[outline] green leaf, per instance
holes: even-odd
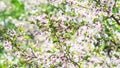
[[[22,10],[23,8],[24,10],[24,4],[19,2],[18,0],[11,0],[11,4],[12,4],[17,8]]]
[[[84,56],[83,60],[86,60],[91,56],[87,55],[85,56]]]
[[[0,64],[0,68],[7,68],[7,66],[2,64]]]
[[[102,52],[105,48],[106,47],[106,43],[103,43],[100,48],[100,49]]]
[[[55,66],[53,65],[51,65],[50,68],[55,68]]]
[[[58,38],[53,38],[53,43],[59,42]]]
[[[85,21],[83,21],[79,24],[82,26],[85,25]]]
[[[0,46],[0,54],[3,54],[4,50],[4,48],[1,44]]]
[[[5,24],[5,28],[10,29],[11,29],[11,30],[15,28],[15,24],[14,24],[10,22],[6,23]]]
[[[0,20],[4,20],[8,18],[10,16],[14,18],[17,18],[18,19],[20,15],[21,17],[21,13],[22,15],[25,11],[24,6],[25,5],[17,0],[11,0],[11,4],[14,6],[11,6],[11,9],[7,11],[0,12]],[[10,5],[9,4],[9,6],[10,6]]]
[[[112,12],[115,13],[117,13],[119,9],[118,7],[114,7]]]

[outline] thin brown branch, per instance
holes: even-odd
[[[36,57],[37,59],[37,57],[33,51],[31,51],[35,59]]]
[[[115,20],[118,25],[120,25],[120,23],[118,19],[113,15],[110,16]]]
[[[69,60],[75,65],[77,65],[78,68],[80,67],[80,64],[79,63],[74,61],[72,57],[70,57],[70,53],[68,49],[66,49],[66,53],[65,57]]]
[[[71,62],[79,67],[81,66],[76,62],[73,60],[72,59],[69,54],[68,52],[67,55],[65,55],[66,58],[71,61]]]

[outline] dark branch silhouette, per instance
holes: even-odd
[[[118,19],[113,15],[110,16],[115,20],[118,25],[120,25],[120,23]]]

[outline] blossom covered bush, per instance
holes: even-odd
[[[120,12],[120,1],[118,0],[43,0],[1,0],[0,3],[0,68],[119,68],[120,66]]]

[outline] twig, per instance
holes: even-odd
[[[31,51],[34,56],[34,58],[38,58],[37,57],[33,51]]]
[[[114,17],[116,16],[112,15],[110,16],[116,21],[119,26],[120,24],[120,23],[118,19]]]
[[[66,49],[66,54],[68,54],[64,56],[74,64],[78,66],[78,68],[80,67],[79,63],[78,63],[71,59],[73,58],[70,57],[70,53],[68,49]]]

